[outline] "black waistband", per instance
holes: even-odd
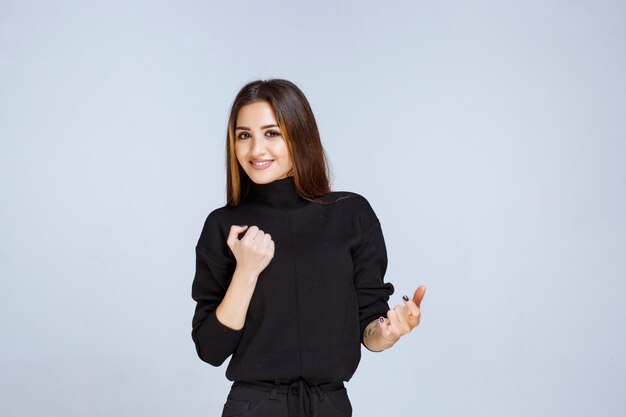
[[[276,387],[279,393],[286,393],[290,387],[296,387],[296,392],[299,387],[299,381],[301,380],[311,388],[318,388],[323,392],[334,391],[345,387],[344,382],[340,381],[317,382],[303,378],[298,378],[300,379],[288,380],[282,380],[278,379],[270,381],[268,380],[243,381],[241,380],[233,382],[233,386],[246,386],[263,390],[270,391],[275,387]]]
[[[271,381],[234,381],[232,386],[243,386],[266,391],[272,391],[270,395],[270,399],[274,399],[278,393],[285,393],[288,397],[288,413],[289,417],[310,417],[314,415],[314,401],[311,397],[311,393],[315,393],[319,396],[319,392],[325,392],[338,390],[345,387],[343,381],[318,382],[309,380],[304,378],[300,378],[293,380],[282,380],[278,379]]]

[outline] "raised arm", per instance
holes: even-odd
[[[192,336],[198,356],[204,361],[214,366],[220,366],[235,350],[243,333],[243,323],[254,287],[242,284],[243,280],[235,278],[241,274],[235,269],[234,274],[231,267],[217,263],[201,247],[196,247],[196,272],[192,286],[192,298],[197,302],[195,311],[192,321]],[[219,320],[216,313],[219,307]]]
[[[248,226],[231,225],[229,235],[225,236],[212,215],[209,214],[196,248],[196,272],[192,286],[192,297],[197,303],[192,323],[192,336],[199,358],[214,366],[220,366],[236,349],[243,334],[248,309],[260,273],[267,265],[273,256],[274,244],[270,235],[260,231],[255,225],[249,228],[242,239],[238,239],[238,234],[244,231]]]

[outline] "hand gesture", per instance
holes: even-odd
[[[256,226],[244,226],[232,225],[227,240],[228,245],[235,256],[237,263],[237,268],[241,268],[256,275],[258,275],[266,268],[273,257],[275,246],[270,234],[262,231]],[[246,230],[245,235],[239,240],[238,235]]]
[[[407,296],[403,296],[404,306],[400,305],[396,305],[393,309],[387,311],[387,318],[381,317],[380,324],[383,337],[394,344],[403,336],[409,333],[419,325],[421,316],[420,305],[426,291],[426,287],[422,285],[415,290],[412,301]]]

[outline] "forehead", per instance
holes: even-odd
[[[256,102],[243,106],[239,111],[237,118],[237,126],[256,127],[254,126],[276,123],[275,115],[271,106],[266,102]]]

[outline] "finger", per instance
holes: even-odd
[[[406,310],[409,317],[411,318],[418,315],[419,313],[419,308],[415,303],[414,301],[409,299],[405,294],[402,298],[405,304],[405,310]]]
[[[389,336],[387,336],[387,340],[396,341],[405,333],[403,329],[405,325],[401,323],[399,318],[398,313],[395,308],[388,311],[387,314],[389,321],[388,325],[389,329]],[[397,306],[401,308],[403,306]]]
[[[411,314],[409,317],[409,323],[414,327],[418,325],[421,317],[421,312],[420,308],[416,306],[414,302],[410,300],[405,308],[409,309],[409,305],[410,306],[415,309],[415,311],[411,310]]]
[[[237,225],[231,225],[231,226],[228,237],[227,238],[227,243],[231,244],[238,240],[238,235],[244,231],[248,228],[248,225],[241,226]]]
[[[263,233],[256,225],[251,225],[245,235],[243,236],[242,240],[246,241],[249,243],[251,243],[257,239],[257,237]]]
[[[401,305],[397,305],[394,309],[396,312],[398,319],[398,323],[397,328],[399,332],[405,334],[411,331],[414,326],[410,323],[406,307]]]
[[[400,324],[407,323],[409,319],[408,315],[408,311],[406,307],[403,305],[396,305],[394,308],[394,312],[395,310],[398,318],[398,321]]]
[[[392,333],[395,329],[397,329],[400,324],[400,320],[399,320],[397,311],[394,309],[392,309],[387,312],[387,317],[389,320],[389,326],[391,331],[392,329]]]
[[[391,324],[389,319],[381,316],[379,319],[379,322],[383,338],[387,339],[392,341],[394,339],[392,333]],[[389,316],[389,310],[388,312],[388,318]]]
[[[262,240],[262,246],[263,248],[268,250],[269,251],[273,251],[273,241],[270,234],[269,233],[265,233],[265,235]]]
[[[425,295],[426,287],[422,285],[423,286],[418,287],[414,293],[413,300],[415,304],[419,307],[424,296]]]

